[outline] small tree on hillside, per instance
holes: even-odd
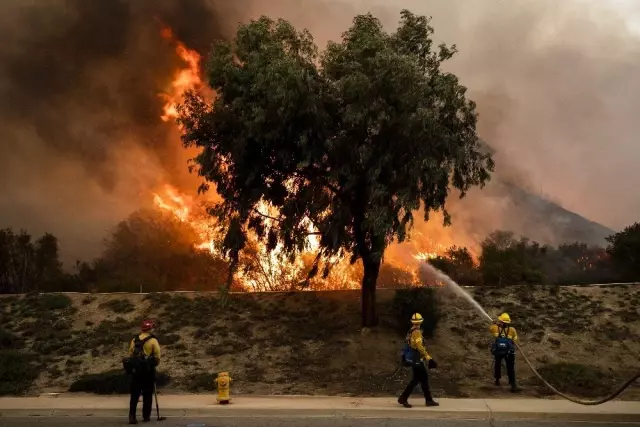
[[[452,278],[456,282],[469,286],[478,286],[481,282],[481,276],[477,266],[469,250],[465,247],[460,247],[452,246],[442,255],[430,260],[429,263]]]
[[[226,224],[225,248],[235,267],[248,230],[254,230],[273,250],[280,242],[288,255],[308,249],[309,219],[320,236],[320,248],[311,275],[318,272],[321,261],[334,256],[349,256],[353,262],[361,258],[364,269],[362,285],[362,324],[368,326],[376,325],[375,300],[376,284],[385,249],[392,240],[404,241],[413,220],[413,212],[423,206],[426,220],[430,211],[443,210],[452,186],[463,196],[470,187],[484,185],[494,167],[490,155],[483,153],[477,137],[475,104],[466,98],[466,88],[460,85],[456,76],[441,70],[440,64],[454,56],[456,48],[434,47],[428,18],[403,11],[398,31],[390,35],[384,31],[380,22],[370,14],[357,16],[339,43],[330,43],[320,57],[309,31],[298,31],[288,22],[264,17],[239,27],[235,41],[215,43],[208,67],[208,79],[217,96],[212,106],[192,92],[180,109],[184,145],[203,149],[195,161],[201,176],[214,185],[224,200],[211,212]],[[280,212],[275,218],[258,208],[264,201]],[[450,217],[444,210],[446,223]]]
[[[606,251],[611,255],[613,262],[632,280],[640,280],[640,223],[636,223],[627,227],[622,231],[606,238],[609,243]]]
[[[544,284],[546,280],[542,266],[542,260],[548,249],[535,242],[531,242],[526,238],[515,239],[512,232],[497,231],[490,234],[481,245],[482,251],[479,261],[479,268],[485,284],[490,285],[515,285]]]
[[[96,284],[101,291],[138,291],[141,287],[145,291],[163,291],[183,289],[216,289],[223,285],[227,272],[227,264],[223,259],[211,255],[207,252],[194,248],[194,242],[198,242],[198,236],[191,226],[178,220],[171,214],[154,210],[139,210],[131,214],[128,218],[117,225],[110,236],[105,241],[105,252],[95,265]]]

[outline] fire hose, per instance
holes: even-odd
[[[602,404],[611,400],[619,395],[638,379],[640,378],[640,372],[636,373],[612,393],[602,398],[595,400],[583,400],[568,395],[558,390],[542,377],[530,361],[518,343],[514,341],[514,343],[527,364],[531,369],[537,378],[548,388],[557,395],[576,404],[593,406]],[[421,272],[426,272],[442,282],[449,285],[458,295],[463,297],[469,301],[489,322],[493,321],[490,315],[482,308],[478,302],[446,274],[431,265],[425,262],[421,264]]]
[[[548,388],[557,395],[576,404],[593,406],[602,404],[613,399],[619,395],[639,378],[640,378],[640,372],[638,372],[620,386],[620,387],[610,394],[602,398],[595,400],[583,400],[573,397],[561,392],[544,379],[534,367],[520,346],[516,342],[515,344],[520,352],[528,366],[529,366],[537,378]]]
[[[638,379],[640,378],[640,372],[637,373],[630,378],[612,393],[602,398],[595,400],[583,400],[566,394],[558,390],[541,376],[542,375],[538,372],[519,345],[516,342],[515,344],[520,353],[531,370],[540,381],[555,394],[567,400],[580,405],[593,406],[605,403],[615,398],[619,395]],[[402,368],[401,364],[392,374],[389,378],[394,377]]]

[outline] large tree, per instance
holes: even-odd
[[[201,176],[215,187],[224,200],[211,211],[225,224],[227,253],[234,261],[246,242],[246,233],[253,229],[273,250],[279,242],[289,256],[308,248],[309,221],[320,238],[319,250],[312,273],[316,273],[326,260],[336,256],[349,256],[353,262],[361,258],[364,268],[362,287],[362,325],[376,325],[375,300],[376,283],[385,248],[394,240],[405,240],[415,212],[423,205],[426,220],[432,210],[444,210],[446,222],[445,202],[453,187],[463,196],[471,186],[483,186],[494,166],[489,154],[483,152],[477,138],[475,104],[466,98],[466,88],[460,85],[456,76],[441,69],[441,63],[455,55],[455,47],[434,47],[429,19],[403,10],[398,30],[392,34],[385,32],[380,22],[370,14],[356,16],[350,29],[344,33],[341,42],[331,42],[320,55],[308,31],[297,31],[289,22],[263,17],[240,27],[233,42],[215,42],[207,70],[209,82],[217,97],[210,104],[195,93],[189,94],[180,109],[184,144],[203,149],[195,161]],[[278,212],[274,217],[259,207],[268,204]]]

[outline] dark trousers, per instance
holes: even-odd
[[[402,394],[399,400],[403,402],[406,402],[417,385],[420,384],[426,401],[432,401],[432,397],[429,386],[428,372],[423,362],[412,367],[412,378]]]
[[[135,417],[137,408],[138,400],[142,394],[143,404],[142,413],[145,420],[150,419],[152,408],[152,402],[155,384],[155,374],[150,374],[142,376],[132,376],[130,392],[130,404],[129,417]]]
[[[515,354],[509,354],[502,356],[495,356],[494,365],[494,376],[496,380],[501,380],[501,375],[502,361],[504,360],[506,364],[507,369],[507,373],[509,380],[509,385],[515,386],[516,382],[515,375]]]

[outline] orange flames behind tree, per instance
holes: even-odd
[[[248,255],[243,256],[247,268],[239,270],[236,276],[237,286],[248,291],[283,290],[294,286],[305,278],[318,247],[318,236],[309,236],[308,241],[309,252],[301,254],[294,262],[283,259],[281,246],[270,252],[255,236],[249,236]],[[205,250],[215,256],[222,256],[215,243],[223,237],[217,234],[216,224],[212,217],[207,214],[205,206],[170,185],[166,185],[161,193],[154,193],[153,197],[154,205],[158,208],[172,213],[177,219],[190,225],[199,236],[199,241],[193,243],[197,249]],[[203,83],[201,76],[201,56],[176,39],[171,29],[165,26],[160,33],[162,37],[175,45],[175,53],[184,63],[184,67],[177,70],[167,91],[159,95],[165,102],[161,119],[166,122],[175,121],[178,115],[177,106],[182,102],[184,93],[190,90],[196,90],[207,99],[213,99],[215,93]],[[317,278],[312,281],[308,289],[352,289],[359,288],[362,275],[361,264],[350,265],[347,259],[331,259],[332,273],[328,279]],[[418,283],[417,262],[433,258],[447,250],[445,247],[426,240],[427,244],[417,245],[415,241],[409,244],[410,257],[403,256],[400,251],[389,251],[384,262],[412,273],[414,283]],[[258,207],[264,213],[275,216],[269,207],[264,204]],[[313,232],[313,225],[309,223],[309,230]]]
[[[193,90],[199,91],[208,98],[212,98],[214,94],[207,86],[203,84],[201,77],[201,56],[195,51],[188,48],[181,42],[176,39],[171,28],[165,26],[161,31],[162,38],[170,42],[175,44],[175,52],[180,59],[185,63],[186,67],[177,70],[175,74],[169,91],[159,95],[165,102],[161,119],[166,122],[175,120],[178,116],[177,107],[183,100],[183,95],[186,91]]]

